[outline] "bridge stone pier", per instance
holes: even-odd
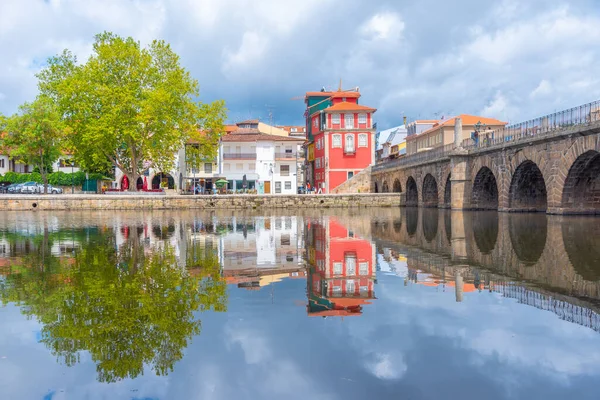
[[[375,166],[372,170],[372,192],[393,192],[402,193],[401,205],[468,210],[494,210],[514,212],[544,212],[552,214],[600,214],[600,101],[508,127],[476,142],[470,139],[412,155]]]

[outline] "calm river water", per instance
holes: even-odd
[[[378,209],[372,210],[266,214],[174,212],[1,213],[0,228],[0,398],[8,399],[443,399],[600,399],[600,218],[416,210]]]

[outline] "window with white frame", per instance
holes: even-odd
[[[367,114],[363,113],[361,113],[360,115],[359,113],[358,120],[359,124],[366,124],[367,122]]]
[[[204,166],[204,172],[208,174],[212,173],[212,169],[213,165],[212,163],[205,163]]]
[[[359,134],[358,137],[358,147],[368,147],[368,135],[366,134]]]
[[[285,189],[287,190],[291,190],[292,186],[291,188],[292,185],[290,184],[293,182],[289,181],[286,181],[285,184]]]
[[[354,127],[354,114],[345,114],[344,119],[345,117],[345,128],[348,129],[353,129]]]
[[[230,164],[223,164],[223,168],[224,172],[229,172],[230,170]]]
[[[333,271],[334,275],[341,275],[342,273],[342,268],[343,264],[340,262],[334,262],[333,265]]]
[[[224,146],[223,148],[223,152],[227,154],[228,153],[230,153],[230,146]]]
[[[355,254],[346,254],[345,256],[346,270],[346,276],[352,276],[356,275],[356,258]]]
[[[332,137],[332,147],[335,148],[341,148],[342,146],[342,135],[340,134],[333,134]]]
[[[359,274],[363,276],[367,275],[368,273],[368,262],[360,262],[359,265]]]
[[[332,114],[332,124],[340,124],[341,122],[341,118],[340,114],[336,113],[337,114]]]
[[[349,280],[347,281],[346,282],[346,293],[350,294],[355,292],[355,281],[353,280]]]
[[[237,163],[236,166],[236,170],[238,171],[242,171],[243,169],[243,164],[241,163]]]
[[[277,181],[279,182],[275,182],[275,193],[281,193],[282,189],[282,187],[281,182]]]
[[[345,146],[344,148],[346,153],[354,153],[355,151],[354,134],[346,134],[345,137]]]
[[[290,170],[290,166],[288,165],[281,165],[280,168],[280,175],[283,176],[289,176]]]
[[[318,126],[318,117],[314,117],[313,120],[313,127],[317,128]]]

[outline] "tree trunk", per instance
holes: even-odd
[[[126,174],[130,182],[129,181],[129,186],[128,191],[131,192],[137,192],[137,179],[139,176],[139,174],[135,170],[131,172]]]

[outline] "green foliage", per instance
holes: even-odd
[[[125,38],[106,32],[96,36],[92,56],[83,64],[78,64],[73,54],[66,50],[61,55],[49,59],[48,67],[38,75],[40,91],[54,99],[58,103],[66,124],[74,134],[68,135],[68,146],[75,150],[77,161],[87,170],[105,170],[108,162],[123,170],[133,183],[147,166],[143,163],[148,160],[156,169],[166,171],[173,168],[173,156],[188,139],[198,135],[198,129],[207,132],[201,139],[207,152],[216,153],[218,139],[224,131],[225,108],[222,100],[206,105],[193,100],[199,95],[198,82],[181,66],[179,58],[165,41],[153,41],[148,48],[143,48],[132,37]],[[129,185],[134,191],[136,185]]]
[[[72,186],[70,185],[81,186],[85,182],[86,176],[85,172],[65,173],[61,171],[59,171],[48,174],[48,183],[54,186]],[[43,183],[40,173],[35,172],[27,174],[23,173],[8,172],[2,177],[2,181],[13,183],[22,183],[32,181],[39,183]],[[103,175],[98,173],[90,173],[88,175],[90,180],[98,180],[103,179]]]
[[[40,321],[42,325],[41,340],[59,360],[69,366],[79,362],[81,351],[88,351],[96,365],[99,382],[112,382],[141,375],[145,366],[150,366],[157,375],[167,375],[182,355],[191,337],[200,334],[201,322],[193,313],[197,310],[225,310],[227,300],[225,283],[214,260],[196,263],[201,273],[195,274],[179,267],[174,249],[168,244],[145,245],[137,227],[127,227],[130,236],[127,242],[118,248],[115,240],[116,232],[109,230],[81,230],[64,232],[72,237],[68,244],[77,239],[80,247],[71,258],[54,256],[50,251],[53,241],[64,240],[59,232],[44,232],[33,236],[2,235],[15,249],[27,249],[27,253],[18,255],[19,265],[12,266],[9,274],[0,280],[0,298],[4,304],[13,302],[19,305],[23,313]]]
[[[61,153],[61,144],[65,133],[60,114],[53,100],[46,96],[40,95],[31,103],[26,103],[19,107],[19,113],[7,118],[3,118],[0,128],[7,133],[0,138],[1,147],[12,159],[16,159],[26,164],[33,164],[41,173],[41,180],[46,181],[47,167],[57,160]]]

